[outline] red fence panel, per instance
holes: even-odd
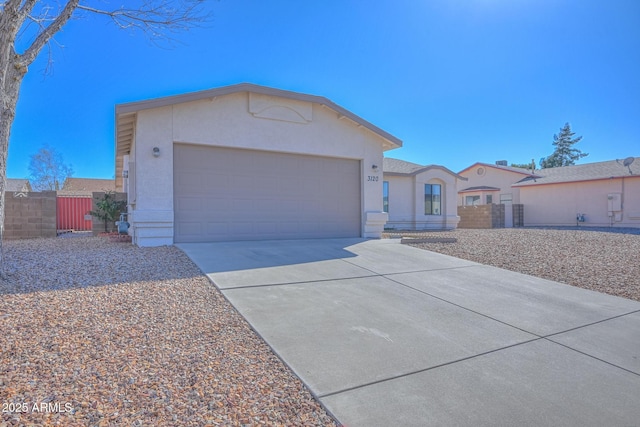
[[[92,208],[92,197],[79,197],[75,196],[71,197],[59,196],[57,198],[57,230],[92,231],[92,219],[85,219],[85,217]]]

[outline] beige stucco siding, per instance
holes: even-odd
[[[384,180],[389,182],[389,220],[387,227],[400,228],[404,227],[409,228],[415,226],[415,186],[413,176],[385,176]]]
[[[242,92],[205,99],[138,111],[134,137],[129,160],[135,163],[135,205],[130,208],[134,240],[140,245],[160,245],[173,243],[174,230],[173,143],[183,143],[209,146],[254,149],[286,153],[296,153],[358,160],[362,166],[361,175],[362,237],[379,237],[387,217],[382,211],[382,156],[385,140],[377,134],[329,108],[315,103]],[[153,147],[159,147],[160,157],[153,157]],[[374,164],[378,166],[377,170],[371,169]]]
[[[589,226],[625,226],[640,227],[640,177],[626,177],[601,180],[525,186],[520,187],[520,201],[525,205],[524,218],[525,226],[551,225],[570,226],[576,226],[576,217],[578,213],[585,214],[586,221],[580,225]],[[608,197],[611,194],[621,194],[622,211],[613,211],[610,216]],[[638,216],[634,219],[636,212]]]
[[[389,182],[389,220],[386,228],[395,229],[451,229],[456,228],[458,222],[456,196],[457,189],[456,184],[457,179],[451,174],[446,172],[439,168],[435,168],[413,175],[385,175],[384,180]],[[425,184],[441,184],[441,215],[425,215]]]
[[[463,192],[458,194],[458,205],[465,205],[465,197],[468,195],[482,195],[481,205],[485,203],[485,198],[486,194],[494,194],[493,203],[500,204],[500,194],[512,194],[512,203],[515,204],[521,203],[520,198],[520,189],[511,187],[512,184],[524,178],[526,175],[508,170],[482,165],[477,165],[469,169],[461,172],[460,175],[468,179],[468,181],[462,183],[460,190],[466,188],[482,186],[496,187],[501,190],[494,192],[479,191],[471,192]],[[478,172],[481,168],[484,172],[480,174]]]

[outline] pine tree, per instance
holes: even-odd
[[[581,141],[582,136],[574,138],[575,133],[571,131],[570,123],[565,123],[564,127],[561,129],[560,134],[554,135],[553,145],[555,146],[555,151],[549,156],[540,160],[540,168],[548,168],[574,165],[576,161],[589,155],[572,146]]]

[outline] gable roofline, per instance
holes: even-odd
[[[414,163],[392,158],[385,157],[384,160],[390,160],[396,162],[401,162],[406,164],[407,168],[407,172],[393,171],[385,171],[384,164],[383,160],[383,175],[392,176],[414,176],[421,173],[434,169],[438,169],[443,171],[446,173],[451,175],[460,180],[467,181],[468,179],[458,174],[443,166],[439,165],[430,165],[422,166]]]
[[[518,168],[507,166],[502,166],[488,163],[480,162],[476,162],[457,173],[461,174],[476,166],[488,167],[500,170],[516,173],[529,176],[531,175],[535,175],[535,170],[533,174],[529,169]]]
[[[458,193],[468,192],[485,191],[500,191],[500,188],[489,186],[476,186],[474,187],[469,187],[458,191]]]
[[[346,117],[376,134],[389,142],[392,148],[402,147],[403,141],[324,97],[306,94],[247,83],[241,83],[233,85],[177,95],[115,105],[116,129],[120,116],[127,116],[145,110],[201,100],[213,97],[245,92],[287,98],[300,101],[315,103],[332,109],[342,117]]]
[[[640,178],[640,167],[633,168],[634,162],[630,167],[626,167],[618,160],[610,160],[605,161],[543,169],[538,170],[536,175],[524,178],[511,186],[521,188],[532,186],[578,182],[582,182],[604,180],[630,178]],[[634,159],[640,162],[640,157],[634,157]]]
[[[32,191],[31,185],[29,179],[23,178],[6,178],[5,187],[5,191],[21,192],[22,191]]]

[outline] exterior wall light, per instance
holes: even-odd
[[[378,167],[376,164],[373,164],[372,166],[372,170],[375,171],[377,171]]]
[[[156,158],[160,156],[160,151],[159,147],[154,147],[152,151],[154,157],[156,157]]]

